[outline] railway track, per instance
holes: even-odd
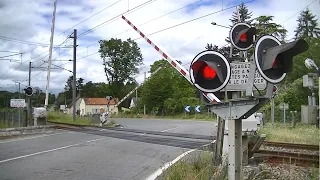
[[[260,149],[254,153],[254,158],[258,160],[264,161],[268,163],[279,164],[292,164],[300,166],[310,166],[319,167],[319,146],[315,145],[300,144],[286,143],[275,142],[265,141],[263,144],[264,147],[275,147],[276,150],[272,149],[273,150],[265,149]]]
[[[254,154],[254,156],[257,160],[258,159],[268,162],[266,163],[281,164],[292,164],[300,166],[310,166],[319,167],[319,154],[312,154],[300,153],[296,153],[280,151],[260,150]]]
[[[285,143],[275,142],[265,141],[263,145],[266,146],[277,147],[281,147],[287,149],[298,149],[314,151],[319,151],[319,145],[313,145],[301,144]]]

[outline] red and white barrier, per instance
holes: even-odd
[[[182,75],[191,83],[192,83],[190,79],[189,73],[185,68],[169,55],[161,49],[144,34],[135,26],[125,17],[122,14],[122,19],[124,19],[134,30],[140,34],[140,36],[144,38],[150,45],[154,47],[154,49],[162,55],[164,59],[166,59],[178,72]],[[209,100],[213,102],[220,102],[220,98],[219,100],[213,93],[207,93],[203,92],[204,96]]]

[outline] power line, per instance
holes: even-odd
[[[103,11],[104,11],[109,8],[113,6],[122,1],[123,0],[119,0],[114,3],[110,5],[96,13],[81,21],[73,26],[67,30],[66,31],[70,30],[71,29],[84,22],[95,16]]]
[[[193,3],[191,3],[187,5],[174,10],[165,14],[159,16],[155,18],[150,20],[138,25],[140,27],[154,21],[164,17],[171,14],[186,8],[190,6],[198,3],[204,0],[199,0]],[[114,36],[120,35],[128,31],[133,30],[132,28],[128,28],[127,30],[123,31],[112,36],[109,38],[116,37]],[[88,47],[97,43],[94,43],[87,46]],[[83,48],[78,51],[78,52],[84,49],[86,48]]]
[[[49,46],[49,44],[47,44],[35,42],[28,41],[16,39],[8,37],[2,36],[0,36],[0,39],[8,41],[17,42],[15,43],[24,44],[38,46]],[[60,46],[54,45],[55,47],[59,47]]]
[[[281,23],[282,24],[289,20],[301,12],[305,9],[312,4],[318,0],[315,0],[311,2],[303,8],[288,18]]]
[[[204,15],[187,21],[171,26],[157,31],[152,33],[148,34],[148,36],[156,34],[173,28],[189,23],[206,17],[222,12],[236,7],[240,5],[241,4],[236,4],[238,5],[231,6],[227,8]],[[250,3],[255,1],[257,0],[252,0],[244,2],[244,4]],[[140,38],[133,39],[136,40],[140,39],[143,37],[138,37]]]
[[[118,15],[108,20],[103,22],[104,23],[101,23],[90,29],[89,29],[86,31],[80,34],[79,34],[78,38],[79,38],[93,31],[94,30],[99,28],[102,27],[102,26],[110,23],[113,22],[119,18],[123,15],[125,14],[129,14],[139,9],[156,1],[158,0],[149,0],[133,8]]]
[[[214,13],[211,13],[195,18],[178,24],[162,29],[152,33],[148,34],[148,36],[156,34],[173,28],[189,23],[203,18],[206,17],[222,12],[236,7],[240,5],[241,4],[236,4],[238,5],[231,6],[221,10],[213,12]],[[93,53],[89,55],[88,55],[78,58],[78,60],[91,56],[95,54],[99,53],[99,51],[94,53]],[[244,4],[247,4],[255,1],[257,0],[252,0],[244,2]],[[141,37],[137,38],[133,40],[138,40],[143,38]]]

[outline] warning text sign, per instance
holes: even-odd
[[[232,91],[245,90],[247,87],[248,80],[250,67],[250,63],[248,62],[238,62],[236,63],[230,63],[231,70],[231,74],[230,79],[226,87],[228,89],[226,90]],[[256,70],[254,79],[254,83],[256,87],[260,90],[262,90],[266,88],[266,83],[265,79],[261,76],[259,72]]]

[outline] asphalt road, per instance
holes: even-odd
[[[37,136],[26,139],[0,141],[0,179],[13,180],[61,179],[106,179],[110,180],[145,179],[166,163],[171,161],[184,152],[190,149],[197,148],[210,142],[210,137],[212,133],[207,126],[213,127],[213,123],[203,122],[177,121],[171,120],[148,120],[120,119],[116,122],[122,124],[125,128],[116,128],[112,130],[96,128],[87,128],[72,130],[68,130],[48,136]],[[198,128],[204,128],[207,133]]]

